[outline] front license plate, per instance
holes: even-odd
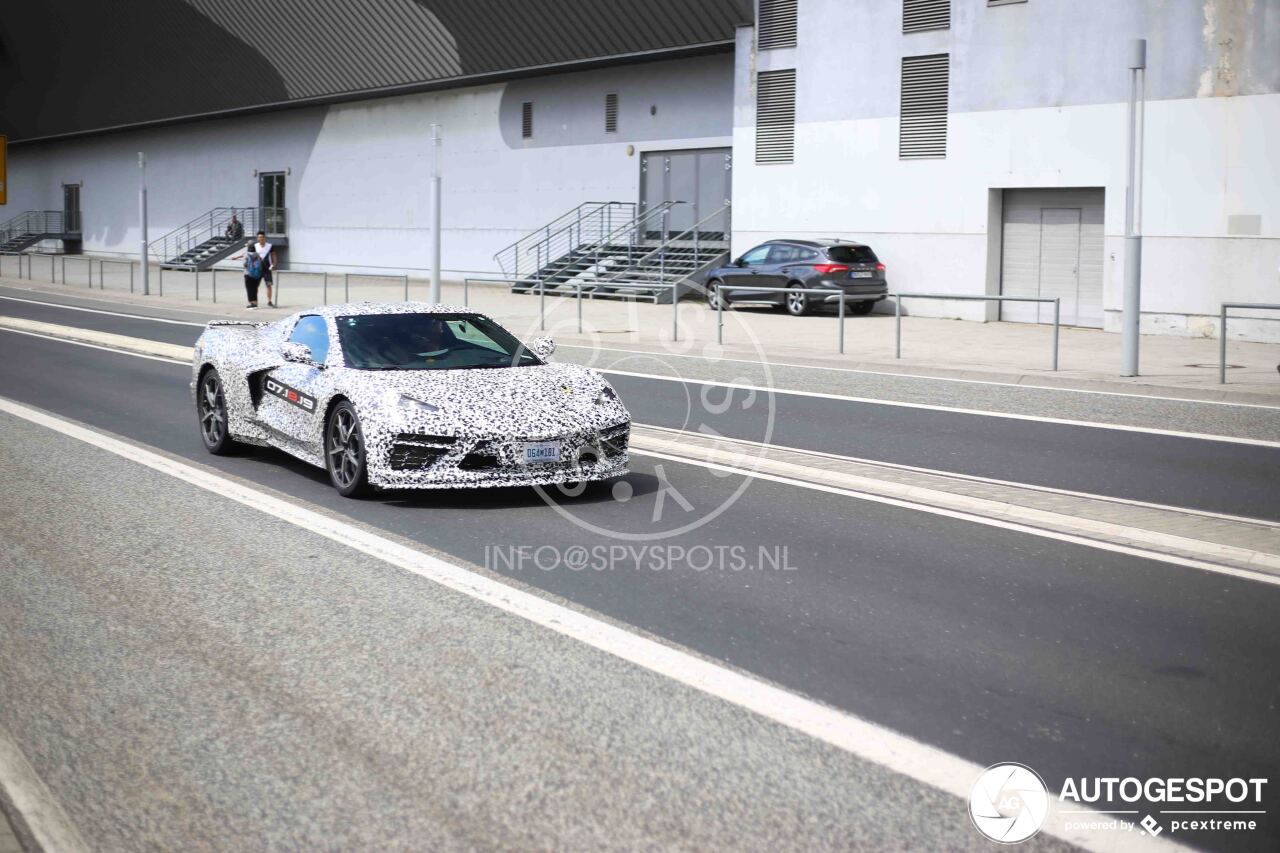
[[[525,443],[519,458],[522,464],[536,464],[560,461],[562,443],[558,441],[549,441],[547,442],[535,442]]]
[[[869,271],[853,271],[850,275],[851,278],[871,278],[873,274]]]

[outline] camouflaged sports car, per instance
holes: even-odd
[[[227,454],[240,445],[273,446],[326,470],[339,493],[350,497],[374,488],[430,488],[556,484],[607,479],[627,474],[630,416],[607,381],[590,368],[545,361],[555,348],[550,338],[536,338],[526,346],[490,318],[465,308],[413,303],[385,304],[362,303],[317,307],[271,323],[216,321],[209,324],[195,345],[192,386],[202,441],[212,454]]]

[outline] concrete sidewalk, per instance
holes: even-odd
[[[1120,378],[1120,335],[1092,329],[1062,328],[1058,371],[1051,370],[1051,326],[906,317],[902,321],[902,359],[894,358],[895,320],[891,313],[845,318],[845,354],[839,354],[835,314],[797,318],[763,308],[740,308],[724,312],[723,345],[717,343],[716,314],[698,301],[679,305],[677,339],[672,341],[673,309],[670,305],[584,299],[581,306],[582,329],[579,333],[577,299],[547,295],[543,324],[537,295],[512,294],[504,285],[471,285],[466,298],[471,307],[487,312],[525,338],[548,333],[563,345],[632,350],[636,353],[781,364],[1190,399],[1280,406],[1280,345],[1228,340],[1228,385],[1218,384],[1218,339],[1143,335],[1140,377]],[[191,274],[166,273],[164,297],[129,293],[127,280],[65,284],[1,277],[0,285],[131,305],[196,312],[206,316],[274,318],[311,305],[344,300],[402,301],[405,282],[396,278],[353,277],[345,294],[343,276],[329,275],[327,285],[319,274],[286,273],[277,293],[278,309],[246,310],[238,275],[220,272],[217,303],[212,302],[211,274],[203,273],[199,301]],[[445,283],[444,301],[462,305],[465,291],[461,284]],[[409,298],[424,299],[428,293],[425,282],[409,280]]]

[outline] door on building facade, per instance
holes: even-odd
[[[259,173],[259,188],[260,228],[270,235],[285,235],[286,231],[285,173],[281,172]]]
[[[667,222],[668,234],[676,236],[698,224],[699,237],[710,240],[726,240],[729,229],[729,214],[725,207],[731,198],[732,152],[727,148],[645,152],[641,156],[641,213],[667,201],[686,202],[673,207]],[[651,238],[659,237],[657,220],[646,226]]]
[[[1102,189],[1004,190],[1002,233],[1001,294],[1060,299],[1062,324],[1102,328],[1103,230],[1104,194]],[[1003,321],[1052,323],[1053,307],[1048,303],[1002,303],[1000,316]]]
[[[63,188],[64,200],[63,217],[63,231],[70,233],[80,233],[82,229],[80,198],[80,192],[81,188],[79,184],[64,184]]]

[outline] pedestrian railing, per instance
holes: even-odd
[[[1268,303],[1255,303],[1223,302],[1220,307],[1220,316],[1219,335],[1220,339],[1219,356],[1219,384],[1226,384],[1226,369],[1227,325],[1229,309],[1254,310],[1280,310],[1280,304]]]
[[[1052,369],[1057,372],[1059,364],[1060,298],[981,295],[934,294],[928,293],[899,293],[890,295],[895,301],[895,358],[901,358],[902,325],[901,300],[908,298],[974,301],[1053,303],[1054,309],[1052,348]]]
[[[404,302],[409,300],[409,278],[407,274],[399,275],[386,275],[351,273],[343,273],[344,302],[350,302],[350,281],[364,279],[376,279],[384,282],[391,281],[401,281],[403,286]],[[324,303],[328,304],[327,293],[328,282],[326,274],[323,291]]]
[[[837,349],[842,355],[845,351],[845,337],[844,328],[846,312],[845,307],[846,300],[842,298],[844,292],[821,288],[757,287],[735,285],[731,286],[722,285],[723,291],[735,294],[744,293],[774,293],[790,295],[799,294],[825,297],[824,301],[835,301],[837,305],[838,322],[837,327]],[[717,294],[716,304],[717,322],[717,342],[723,345],[723,313],[726,302],[723,292]],[[747,303],[751,300],[741,300]]]

